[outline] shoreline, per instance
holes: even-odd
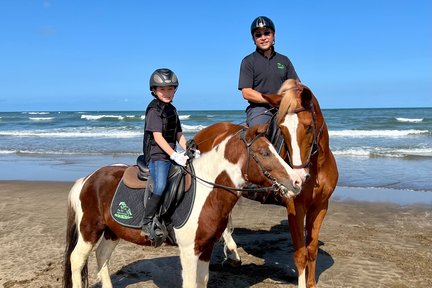
[[[424,191],[417,191],[393,189],[392,188],[352,187],[337,186],[329,201],[332,202],[334,201],[339,202],[358,202],[381,203],[385,203],[394,204],[402,206],[417,205],[432,206],[432,192]],[[0,184],[5,183],[13,184],[27,183],[52,184],[56,183],[59,184],[63,183],[72,186],[75,180],[6,180],[0,179]],[[88,175],[83,175],[80,177],[84,177]]]

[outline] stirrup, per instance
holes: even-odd
[[[149,238],[153,241],[154,241],[153,245],[155,248],[161,246],[163,242],[164,242],[168,235],[168,232],[164,224],[163,224],[159,221],[157,217],[154,217],[151,225],[150,236]]]

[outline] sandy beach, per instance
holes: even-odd
[[[432,209],[430,205],[401,205],[382,202],[378,203],[332,200],[321,231],[317,273],[318,287],[432,287]],[[61,287],[63,255],[65,236],[67,193],[73,183],[63,182],[0,181],[0,284],[4,287]],[[287,228],[286,213],[283,207],[263,205],[242,198],[233,211],[234,236],[239,246],[243,263],[241,267],[233,268],[220,265],[223,259],[222,244],[217,244],[211,261],[209,287],[296,287],[297,280],[293,259],[293,250]],[[115,287],[181,287],[180,265],[177,247],[163,245],[159,248],[143,247],[121,241],[114,253],[111,262],[112,281]],[[90,287],[100,287],[97,278],[95,259],[92,255],[89,261]]]

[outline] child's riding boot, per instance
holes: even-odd
[[[152,194],[148,197],[144,213],[142,229],[142,234],[145,236],[150,236],[152,227],[153,219],[159,207],[159,203],[161,198],[161,196],[153,194]]]

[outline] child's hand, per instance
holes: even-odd
[[[186,163],[189,158],[189,157],[180,153],[176,152],[174,152],[170,157],[171,160],[175,161],[178,165],[182,166],[186,166]]]
[[[197,159],[200,158],[201,153],[200,150],[196,149],[194,151],[193,158]]]

